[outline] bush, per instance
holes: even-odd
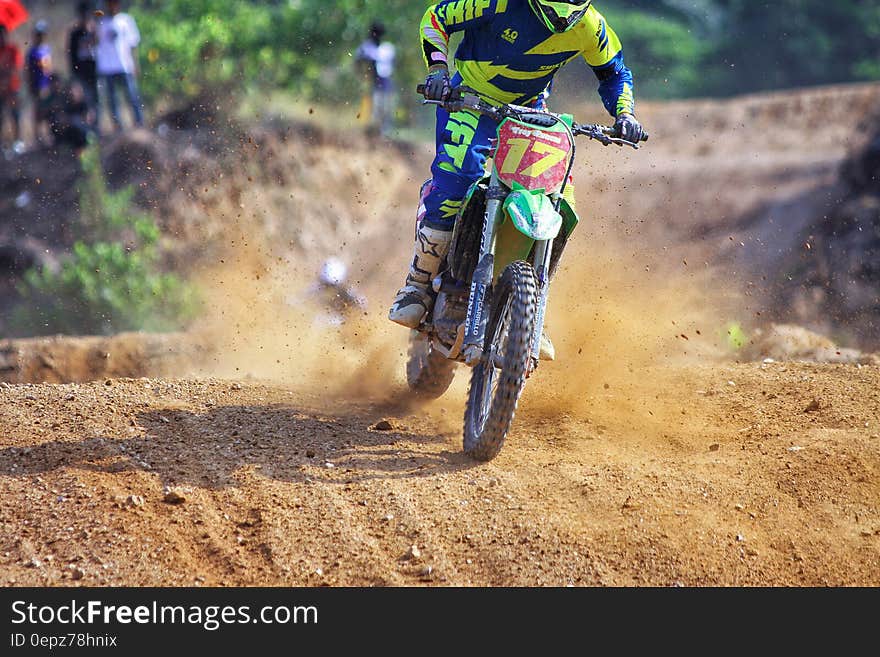
[[[194,289],[174,275],[160,272],[158,247],[159,229],[151,217],[133,207],[131,202],[133,191],[130,187],[114,192],[108,190],[102,173],[97,146],[90,146],[82,156],[83,176],[79,191],[82,239],[76,242],[71,255],[56,269],[45,267],[28,271],[18,289],[23,301],[17,310],[14,322],[19,329],[32,334],[106,334],[129,330],[169,331],[181,328],[195,316],[199,301]]]
[[[387,29],[387,37],[397,48],[396,79],[399,87],[411,97],[415,81],[425,74],[417,36],[419,21],[430,1],[394,0],[337,0],[330,9],[326,0],[311,0],[250,2],[226,0],[140,0],[132,9],[142,33],[142,91],[151,102],[181,104],[193,99],[215,98],[228,105],[239,91],[286,89],[304,99],[318,99],[325,102],[359,102],[363,78],[354,65],[353,53],[367,34],[370,22],[381,18]]]
[[[632,10],[628,11],[605,11],[607,19],[621,39],[628,64],[633,68],[637,96],[653,98],[672,98],[692,95],[701,91],[702,81],[700,63],[707,54],[708,48],[695,31],[679,18],[654,15],[645,11]]]
[[[142,85],[146,96],[154,101],[166,98],[175,103],[203,97],[234,101],[234,92],[283,88],[304,99],[333,103],[357,103],[364,87],[351,57],[373,20],[382,19],[387,29],[387,38],[397,46],[396,82],[402,103],[411,111],[417,106],[413,86],[425,75],[418,38],[419,19],[432,0],[232,0],[138,0],[132,9],[142,30],[144,60]],[[608,0],[596,3],[622,39],[627,57],[638,77],[636,94],[651,97],[676,97],[790,87],[796,85],[874,79],[880,74],[880,5],[858,0],[780,0],[772,4],[742,0]]]

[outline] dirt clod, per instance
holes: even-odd
[[[137,495],[129,495],[125,501],[126,505],[130,506],[139,507],[144,505],[145,501],[143,496]]]
[[[182,491],[178,489],[174,488],[170,488],[165,491],[163,499],[164,503],[175,505],[184,503],[186,501],[186,497]]]

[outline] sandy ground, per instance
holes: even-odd
[[[628,415],[530,412],[529,392],[504,451],[490,464],[477,464],[460,454],[458,409],[442,403],[427,411],[402,406],[400,397],[355,403],[310,396],[276,386],[209,379],[196,381],[124,379],[81,385],[4,385],[0,392],[0,585],[441,585],[466,586],[660,585],[879,585],[880,574],[880,370],[876,367],[773,364],[688,368],[664,373],[666,384],[651,397],[638,385],[602,388],[604,400],[641,398],[640,407]]]

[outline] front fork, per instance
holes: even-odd
[[[538,241],[535,246],[535,255],[534,259],[537,278],[537,305],[535,325],[532,343],[532,355],[530,365],[527,371],[527,377],[537,368],[540,357],[540,345],[543,329],[549,293],[550,279],[549,272],[554,240]],[[554,208],[558,213],[563,199],[562,191],[552,197]]]
[[[533,372],[539,362],[540,344],[542,334],[549,291],[549,268],[552,251],[553,239],[536,242],[534,259],[538,285],[537,296],[537,305],[534,332],[532,340],[532,356],[530,365],[527,371],[527,376]]]
[[[472,277],[467,313],[465,323],[466,328],[462,351],[467,365],[474,366],[482,359],[487,319],[486,306],[486,297],[494,276],[494,259],[496,228],[501,219],[502,203],[507,194],[506,190],[500,184],[497,172],[493,170],[486,196],[486,203],[478,262]]]
[[[482,359],[487,319],[486,297],[494,276],[494,258],[496,229],[501,220],[502,204],[507,192],[499,183],[497,172],[493,171],[488,190],[478,262],[472,278],[465,324],[465,334],[462,349],[465,361],[470,366],[474,366]],[[538,286],[535,328],[531,344],[532,359],[528,370],[529,375],[537,367],[540,351],[540,341],[543,330],[545,312],[549,291],[549,265],[552,252],[553,239],[535,242],[535,255],[534,260]]]

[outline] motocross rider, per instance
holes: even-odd
[[[638,142],[644,133],[634,114],[633,77],[625,65],[620,40],[590,0],[444,0],[428,8],[420,25],[423,54],[428,67],[424,96],[431,100],[446,101],[452,90],[462,84],[476,91],[485,101],[495,104],[512,103],[545,109],[554,75],[563,65],[579,56],[592,68],[600,82],[598,90],[605,108],[616,120],[615,131],[626,140]],[[484,175],[484,164],[498,125],[494,120],[467,109],[451,114],[438,105],[436,112],[436,155],[431,168],[432,178],[423,190],[414,254],[404,287],[399,290],[388,315],[390,320],[410,328],[418,327],[434,303],[432,284],[448,251],[457,214],[469,187]],[[448,63],[449,34],[463,30],[464,34],[455,56],[456,75],[450,79]],[[541,358],[553,360],[553,344],[542,334]]]

